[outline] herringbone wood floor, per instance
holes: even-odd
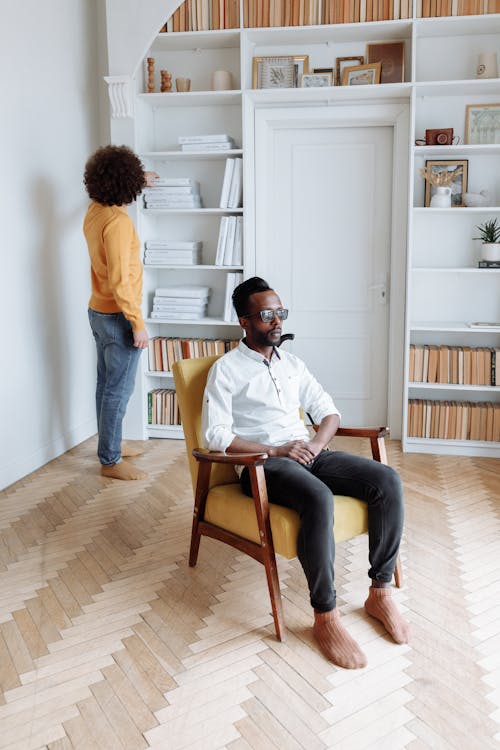
[[[398,442],[388,442],[390,463],[402,473],[406,494],[406,529],[402,552],[406,575],[405,588],[395,594],[414,627],[410,646],[395,646],[362,610],[367,584],[366,536],[338,545],[336,571],[339,600],[346,624],[368,654],[369,666],[360,672],[339,670],[322,659],[310,636],[311,613],[299,561],[279,561],[289,638],[283,644],[275,641],[263,569],[257,563],[222,544],[203,538],[198,567],[191,569],[186,565],[193,502],[182,441],[149,441],[137,463],[149,471],[149,480],[138,484],[101,479],[95,457],[95,440],[90,440],[4,491],[0,507],[0,748],[67,750],[71,748],[109,750],[127,748],[266,750],[373,749],[420,748],[478,750],[500,746],[500,462],[493,460],[401,454]],[[366,451],[351,441],[338,441],[344,449]]]

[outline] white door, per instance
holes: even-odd
[[[302,358],[333,398],[343,415],[343,424],[351,426],[379,426],[387,423],[389,312],[392,180],[393,127],[388,125],[344,126],[326,119],[324,113],[316,123],[310,109],[306,118],[287,119],[284,111],[281,123],[270,127],[264,112],[256,112],[255,208],[256,212],[256,274],[264,277],[277,292],[291,312],[284,331],[295,332],[295,342],[287,347]]]

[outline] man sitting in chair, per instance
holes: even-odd
[[[277,349],[282,333],[282,323],[288,315],[275,291],[260,277],[252,277],[235,288],[232,300],[245,336],[238,346],[215,362],[208,376],[203,405],[202,428],[208,450],[232,453],[266,452],[269,456],[264,465],[269,502],[293,508],[299,515],[301,522],[297,545],[299,558],[307,579],[314,616],[313,633],[323,654],[336,665],[346,668],[366,667],[366,656],[341,623],[334,585],[334,561],[335,545],[333,531],[335,493],[360,498],[368,504],[370,586],[364,609],[379,620],[396,643],[407,643],[409,635],[409,625],[399,612],[391,596],[390,584],[395,568],[403,526],[403,498],[400,477],[392,468],[373,460],[338,451],[324,450],[339,428],[340,414],[331,399],[298,357]],[[311,414],[319,428],[312,439],[300,416],[299,407]],[[243,491],[252,496],[247,468],[239,467],[240,480]]]

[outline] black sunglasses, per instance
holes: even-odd
[[[262,321],[266,323],[272,322],[276,316],[281,320],[286,320],[288,316],[288,309],[282,308],[276,309],[265,309],[258,312],[241,316],[239,317],[246,318],[254,317],[259,315]]]

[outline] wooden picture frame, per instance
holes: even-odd
[[[334,68],[332,67],[323,67],[321,68],[313,68],[313,73],[331,73],[332,75],[332,84],[333,86],[338,85],[338,79],[336,78],[336,74]]]
[[[344,68],[342,84],[343,86],[366,85],[377,84],[380,82],[381,68],[381,63],[379,62],[349,67]]]
[[[300,88],[331,87],[333,84],[333,72],[326,72],[318,73],[314,72],[316,73],[302,74],[300,81]]]
[[[500,103],[489,103],[487,104],[472,104],[466,105],[465,143],[474,145],[500,143]]]
[[[299,87],[302,75],[306,75],[309,74],[309,55],[293,55],[294,69],[294,86],[295,88]]]
[[[294,84],[295,69],[293,56],[258,56],[253,58],[252,73],[252,89],[271,88],[291,88]]]
[[[381,72],[380,83],[399,83],[404,82],[405,60],[405,41],[371,43],[367,45],[367,63],[381,62]]]
[[[462,167],[462,172],[450,185],[452,191],[451,196],[451,207],[459,207],[464,205],[463,200],[463,194],[467,192],[468,174],[468,160],[426,160],[426,168],[433,172],[438,172],[447,169],[448,171]],[[424,203],[425,207],[429,207],[436,188],[426,180],[425,183],[425,198]]]
[[[365,62],[365,57],[362,55],[358,56],[346,57],[336,57],[336,85],[342,85],[344,68],[351,67],[355,65],[363,65]]]

